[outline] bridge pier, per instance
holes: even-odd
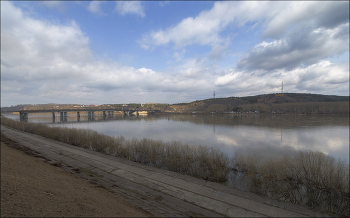
[[[67,122],[67,112],[65,111],[60,111],[60,122]]]
[[[106,117],[106,111],[103,111],[103,119],[107,118]]]
[[[20,121],[28,122],[28,113],[24,112],[20,112]]]
[[[94,120],[94,111],[88,111],[88,120]]]
[[[114,116],[114,111],[108,111],[108,118],[113,118]]]
[[[55,122],[55,112],[52,112],[52,122]]]
[[[81,112],[77,111],[77,120],[79,123],[80,119],[80,113]]]

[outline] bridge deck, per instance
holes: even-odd
[[[35,110],[25,110],[7,111],[10,112],[29,113],[35,113],[54,112],[75,112],[94,111],[94,112],[99,111],[136,111],[142,111],[153,112],[157,112],[158,110],[151,109],[153,110],[147,109],[128,109],[124,108],[106,109],[97,109],[89,108],[85,108],[83,109],[53,109]]]

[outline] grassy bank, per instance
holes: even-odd
[[[127,140],[123,137],[112,137],[100,134],[95,131],[90,130],[55,127],[49,127],[43,124],[30,123],[14,121],[1,116],[1,124],[27,132],[39,135],[73,145],[145,164],[215,182],[228,182],[234,187],[272,197],[281,200],[294,203],[304,204],[322,211],[344,216],[349,216],[349,166],[343,162],[337,160],[322,153],[309,151],[305,152],[298,152],[294,155],[287,157],[265,160],[254,157],[243,156],[238,154],[231,158],[219,150],[202,146],[189,146],[176,141],[168,143],[156,140],[148,139],[139,140],[135,139]]]

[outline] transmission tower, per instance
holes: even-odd
[[[215,90],[213,94],[214,100],[215,98]]]

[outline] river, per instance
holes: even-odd
[[[274,114],[219,114],[205,115],[197,114],[189,115],[171,114],[167,115],[125,116],[121,114],[115,114],[113,117],[105,118],[100,114],[95,114],[94,120],[89,120],[87,113],[82,113],[78,123],[76,113],[69,113],[66,120],[60,120],[58,113],[53,123],[52,113],[29,113],[28,122],[42,123],[52,126],[59,126],[71,128],[78,128],[91,129],[109,136],[123,136],[127,139],[136,138],[138,139],[149,138],[166,142],[177,141],[194,146],[202,145],[217,148],[231,156],[236,152],[246,155],[254,155],[258,157],[281,157],[284,155],[289,155],[299,150],[308,150],[319,151],[349,163],[349,115],[296,115]],[[4,114],[4,116],[19,121],[19,114]]]

